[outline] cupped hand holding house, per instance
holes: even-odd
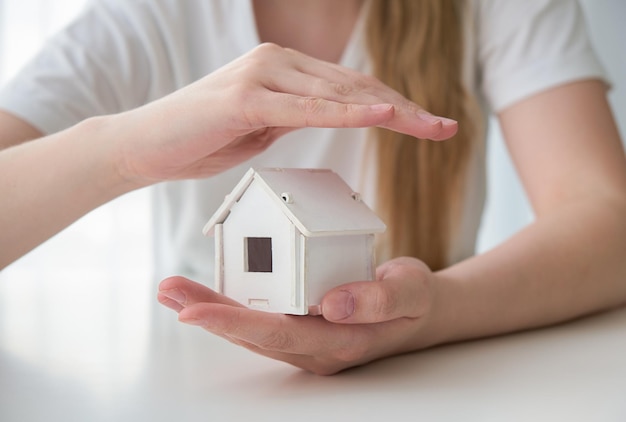
[[[321,301],[322,316],[294,316],[251,309],[200,284],[181,277],[173,277],[160,282],[158,299],[161,303],[179,313],[179,321],[199,326],[212,333],[261,355],[284,362],[317,374],[328,375],[382,358],[428,347],[440,342],[438,324],[440,320],[434,309],[437,284],[433,273],[419,260],[407,257],[390,260],[377,268],[377,281],[357,281],[342,285],[328,292]]]

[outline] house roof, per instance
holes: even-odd
[[[289,169],[281,168],[256,170],[251,168],[225,199],[203,229],[204,235],[212,235],[214,226],[223,223],[227,218],[231,208],[243,195],[253,181],[257,181],[280,208],[289,220],[304,234],[309,237],[348,234],[362,234],[383,232],[386,227],[382,221],[336,173],[326,169]]]

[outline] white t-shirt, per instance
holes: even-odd
[[[42,52],[12,81],[0,93],[0,107],[26,120],[48,134],[72,125],[90,116],[109,114],[131,109],[159,98],[200,78],[249,51],[259,43],[251,0],[182,1],[178,0],[93,0],[76,21],[48,42]],[[528,0],[522,1],[474,0],[467,18],[465,45],[467,53],[464,74],[467,86],[480,97],[487,111],[497,112],[523,98],[556,85],[583,78],[605,78],[604,73],[592,51],[579,5],[573,0]],[[154,188],[154,228],[157,278],[178,273],[206,282],[212,281],[213,241],[202,236],[200,229],[249,167],[292,167],[331,168],[339,174],[372,206],[375,202],[372,174],[365,173],[366,129],[306,129],[287,134],[261,155],[220,175],[208,179],[160,184]],[[472,160],[468,175],[468,190],[460,229],[451,254],[451,261],[457,261],[472,255],[485,199],[485,158],[482,150]],[[369,71],[363,36],[363,11],[340,63],[363,72]]]

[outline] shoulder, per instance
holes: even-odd
[[[505,31],[510,31],[514,29],[529,26],[533,26],[543,20],[551,20],[556,23],[559,22],[559,16],[563,19],[568,19],[581,15],[581,8],[578,0],[535,0],[513,1],[491,0],[471,0],[470,2],[473,12],[478,20],[480,26],[484,26],[496,28]],[[553,31],[559,31],[558,25]]]
[[[482,92],[493,111],[500,111],[515,102],[531,95],[561,84],[582,79],[606,79],[605,73],[591,45],[583,11],[577,0],[527,0],[523,1],[473,0],[471,13],[473,18],[474,50]]]
[[[91,0],[86,9],[86,13],[101,19],[112,19],[121,22],[125,21],[136,25],[136,30],[142,30],[145,25],[149,24],[165,29],[175,27],[181,27],[185,25],[192,25],[196,22],[212,17],[220,19],[223,13],[223,1],[187,1],[165,0]]]

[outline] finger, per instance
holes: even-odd
[[[379,126],[393,131],[406,134],[422,139],[427,139],[437,141],[448,139],[455,135],[458,130],[458,124],[455,120],[433,115],[422,109],[417,109],[413,106],[409,108],[396,107],[396,111],[393,118]]]
[[[187,306],[206,301],[210,303],[217,303],[217,301],[228,302],[233,303],[233,302],[202,285],[181,277],[171,277],[164,280],[160,283],[158,298],[161,303],[177,312],[181,312]],[[179,317],[180,321],[198,325],[234,344],[238,345],[254,352],[273,359],[283,361],[292,365],[315,372],[314,359],[308,355],[265,349],[242,338],[237,337],[225,330],[221,330],[210,329],[209,325],[202,319],[208,315],[204,314],[200,319],[195,318],[198,314],[199,309],[194,309]],[[171,300],[170,296],[176,298]],[[181,303],[185,303],[184,307]],[[240,306],[236,302],[235,305]]]
[[[273,93],[272,99],[268,100],[272,107],[266,105],[260,106],[261,102],[251,103],[244,112],[251,127],[290,127],[294,128],[315,127],[344,128],[369,127],[381,125],[393,118],[394,106],[390,104],[377,104],[369,105],[337,102],[318,97],[303,97],[291,94],[281,93]]]
[[[455,120],[431,114],[406,98],[400,93],[389,87],[373,76],[363,74],[352,69],[333,63],[326,62],[306,55],[297,51],[287,49],[293,59],[292,64],[301,74],[301,78],[295,77],[293,73],[281,78],[273,78],[276,87],[283,87],[289,92],[305,96],[319,96],[340,102],[363,103],[367,104],[386,103],[395,104],[397,120],[394,125],[386,128],[404,133],[410,134],[413,127],[412,123],[416,118],[432,125],[429,132],[420,131],[415,137],[436,140],[447,139],[454,135],[458,128]],[[408,119],[409,128],[402,129]],[[312,91],[319,88],[320,92]],[[297,82],[295,86],[291,81]]]
[[[408,351],[404,343],[405,336],[396,334],[408,330],[413,320],[404,318],[378,324],[334,324],[319,317],[293,316],[263,312],[214,303],[200,303],[181,310],[179,317],[181,322],[199,326],[212,333],[254,352],[270,358],[280,360],[315,373],[323,375],[333,374],[343,369],[368,362],[378,357]]]
[[[381,82],[378,78],[335,63],[323,61],[323,60],[308,56],[300,52],[294,50],[286,49],[289,53],[291,60],[289,63],[293,68],[305,75],[314,76],[322,80],[333,81],[343,86],[350,87],[354,87],[353,90],[357,92],[366,92],[378,98],[383,99],[387,102],[402,106],[404,102],[409,102],[403,95]]]
[[[254,345],[263,350],[302,355],[320,355],[326,353],[330,350],[347,350],[357,344],[362,344],[365,331],[360,327],[332,324],[322,318],[316,317],[286,315],[253,310],[245,308],[230,306],[218,303],[200,303],[187,307],[179,313],[179,321],[200,326],[213,333],[222,336],[229,336]]]
[[[276,92],[287,93],[305,101],[311,101],[316,98],[344,104],[374,105],[379,104],[393,104],[395,109],[394,116],[388,122],[378,125],[385,128],[424,139],[439,140],[448,139],[457,132],[458,126],[456,121],[442,117],[433,115],[373,78],[368,79],[375,85],[366,86],[366,81],[355,83],[362,75],[356,74],[353,79],[339,82],[296,72],[282,74],[273,74],[265,84],[266,88]],[[301,109],[309,106],[305,104]],[[378,83],[383,87],[377,87]]]
[[[168,278],[162,281],[159,286],[158,299],[161,303],[179,312],[182,308],[203,302],[216,303],[220,303],[232,306],[242,307],[243,305],[227,297],[216,292],[202,284],[192,281],[183,277],[176,276]]]
[[[160,303],[176,312],[179,312],[185,307],[175,300],[172,299],[167,296],[160,293],[157,294],[157,299]]]
[[[397,266],[388,268],[381,280],[350,283],[333,289],[326,294],[322,300],[322,314],[327,321],[349,324],[357,324],[383,322],[405,317],[416,318],[426,314],[430,301],[430,295],[425,285],[420,279],[418,274],[408,274],[406,269]]]
[[[354,79],[351,80],[344,77],[333,79],[324,78],[286,68],[288,69],[279,69],[266,76],[262,84],[269,90],[280,93],[287,93],[303,97],[318,97],[337,102],[344,103],[350,103],[370,105],[385,103],[401,104],[405,99],[398,94],[395,96],[390,95],[382,96],[374,92],[374,88],[367,87],[362,83],[355,83]]]
[[[266,107],[262,110],[247,111],[247,116],[256,116],[256,125],[264,126],[349,128],[378,126],[413,136],[417,138],[438,140],[450,138],[457,130],[457,121],[433,116],[420,109],[398,109],[396,105],[386,104],[378,104],[368,105],[336,102],[317,97],[301,97],[290,94],[275,94],[279,97],[274,99],[276,106],[270,109]]]
[[[253,62],[274,69],[295,69],[283,74],[273,71],[263,79],[266,87],[285,98],[273,98],[268,104],[278,105],[273,113],[265,107],[261,109],[255,109],[258,102],[244,103],[244,113],[253,127],[269,127],[273,126],[296,127],[361,127],[380,126],[419,138],[436,140],[447,139],[456,133],[456,121],[432,115],[374,77],[339,65],[314,58],[294,50],[283,48],[273,44],[263,44],[250,53],[258,58]],[[367,109],[367,105],[379,107],[385,104],[394,106],[397,116],[385,125],[385,118],[379,114]],[[271,66],[280,62],[283,66]]]

